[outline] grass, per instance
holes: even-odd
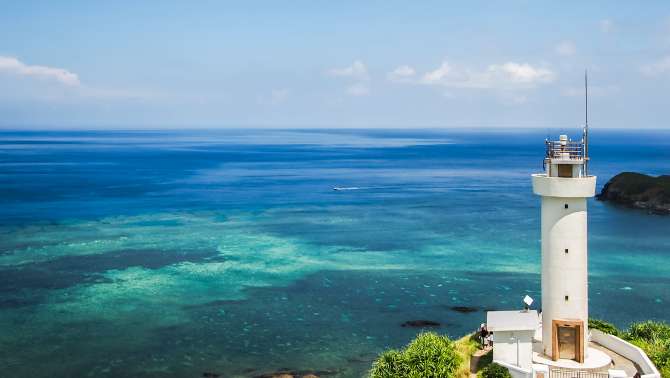
[[[479,348],[480,343],[475,334],[469,334],[455,341],[456,350],[462,359],[461,364],[453,377],[466,378],[470,376],[471,357]],[[476,371],[479,371],[492,362],[492,352],[490,352],[483,356],[482,356],[478,362]]]

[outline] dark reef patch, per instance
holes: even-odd
[[[121,269],[137,266],[149,269],[157,269],[170,265],[186,261],[193,262],[219,261],[221,258],[216,250],[176,251],[168,251],[149,249],[143,250],[124,250],[98,254],[74,256],[65,256],[49,261],[39,262],[4,268],[0,268],[0,308],[19,307],[40,303],[45,291],[50,290],[67,288],[80,284],[109,282],[102,274],[108,270]]]
[[[450,310],[461,313],[471,313],[479,311],[479,309],[478,307],[468,306],[452,306],[451,305]]]
[[[401,327],[412,327],[416,328],[433,327],[440,327],[441,323],[436,321],[428,320],[409,320],[409,321],[402,322]]]
[[[224,307],[236,305],[240,305],[244,304],[247,300],[215,300],[207,302],[182,306],[183,309],[187,310],[191,310],[214,307],[215,308],[220,307]]]

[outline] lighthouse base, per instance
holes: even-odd
[[[597,349],[586,347],[588,348],[584,362],[581,363],[574,360],[564,359],[559,359],[555,361],[550,357],[538,352],[534,351],[532,357],[533,363],[542,364],[557,368],[587,370],[602,370],[607,368],[611,365],[612,360],[607,354]],[[541,349],[541,344],[539,344],[539,345]]]

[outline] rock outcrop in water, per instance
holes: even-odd
[[[402,322],[401,327],[412,327],[416,328],[431,327],[439,327],[442,325],[438,322],[429,320],[409,320],[409,321]]]
[[[611,202],[633,208],[643,209],[655,214],[670,215],[670,175],[664,175],[656,177],[638,173],[630,172],[625,172],[617,175],[610,179],[603,188],[600,194],[595,197],[599,200]]]

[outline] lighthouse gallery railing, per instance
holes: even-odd
[[[567,141],[563,142],[559,141],[550,141],[545,141],[546,149],[546,158],[553,159],[563,159],[567,158],[577,160],[583,160],[585,156],[584,151],[584,143],[580,141]]]

